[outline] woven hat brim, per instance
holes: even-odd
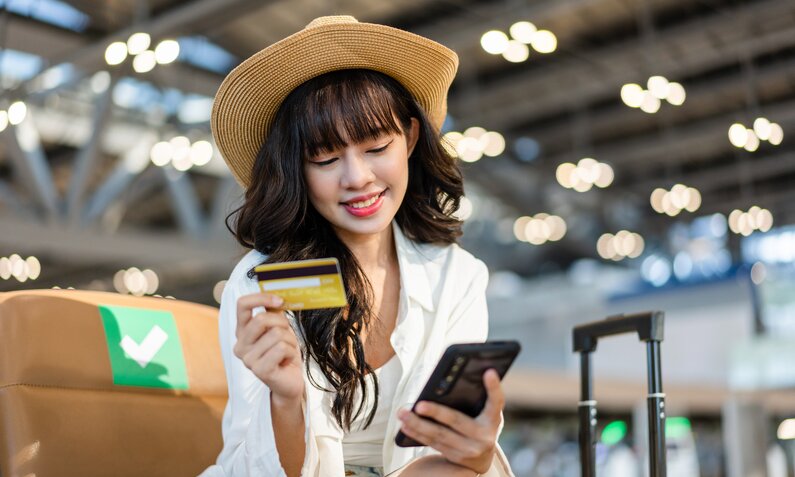
[[[212,110],[211,125],[216,144],[238,183],[246,189],[251,183],[251,173],[256,156],[265,140],[279,106],[291,91],[308,80],[325,73],[345,69],[363,68],[382,72],[397,80],[412,93],[435,126],[440,129],[445,117],[447,108],[447,93],[458,68],[458,57],[453,51],[429,39],[401,30],[382,25],[363,23],[343,23],[318,26],[300,31],[260,51],[237,66],[222,83],[216,95]]]

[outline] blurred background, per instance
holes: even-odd
[[[467,195],[457,213],[465,222],[463,244],[490,267],[489,301],[492,338],[519,338],[524,350],[504,384],[509,398],[502,441],[518,477],[566,477],[579,475],[577,444],[578,361],[570,345],[572,326],[614,314],[656,309],[666,311],[666,337],[662,347],[664,387],[667,394],[668,476],[795,477],[795,144],[795,3],[791,0],[268,0],[0,0],[0,291],[58,287],[169,297],[217,306],[226,278],[243,251],[224,227],[224,218],[240,202],[241,192],[213,145],[209,127],[211,101],[221,80],[236,64],[265,46],[299,30],[318,15],[343,14],[412,31],[447,45],[458,53],[462,64],[451,90],[444,132],[450,150],[463,162]],[[606,339],[594,356],[595,392],[599,407],[597,459],[601,476],[645,476],[645,353],[635,338]]]

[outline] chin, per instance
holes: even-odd
[[[370,219],[357,219],[351,220],[345,217],[345,220],[341,220],[334,224],[335,228],[346,233],[358,235],[376,235],[385,231],[391,224],[394,215],[390,215],[388,219],[382,217]]]

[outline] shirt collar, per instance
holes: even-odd
[[[422,255],[417,248],[417,244],[408,239],[403,233],[396,221],[392,221],[394,239],[398,257],[401,279],[401,287],[406,293],[407,297],[415,301],[428,311],[433,311],[435,307],[432,295],[432,290],[429,283],[426,266],[428,259]]]

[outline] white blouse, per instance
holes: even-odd
[[[441,246],[414,243],[405,237],[398,226],[393,223],[394,238],[399,262],[401,293],[397,322],[390,340],[402,370],[388,413],[388,420],[382,446],[382,460],[386,475],[420,456],[438,453],[429,447],[399,447],[393,442],[400,423],[396,416],[399,407],[413,404],[446,347],[451,343],[482,342],[487,338],[488,316],[485,293],[489,273],[484,263],[456,245]],[[260,292],[256,278],[248,278],[247,271],[265,260],[265,256],[253,250],[242,258],[233,271],[224,289],[219,316],[219,339],[228,382],[229,398],[222,420],[223,448],[214,465],[206,469],[201,476],[262,476],[285,477],[276,447],[272,426],[268,388],[234,354],[237,299],[242,295]],[[331,394],[314,387],[305,375],[306,389],[304,407],[306,453],[301,475],[305,477],[336,477],[344,475],[343,433],[331,413]],[[330,388],[316,362],[310,359],[309,368],[313,377],[322,387]],[[498,462],[505,466],[505,455],[498,449]]]
[[[382,449],[388,424],[393,417],[390,412],[396,389],[402,374],[399,358],[395,354],[389,361],[373,372],[378,380],[378,404],[372,421],[368,427],[363,428],[374,404],[374,381],[371,374],[365,377],[365,381],[368,388],[368,394],[361,412],[352,422],[350,430],[343,436],[342,445],[344,460],[345,464],[372,467],[383,467],[383,456]],[[357,391],[354,402],[356,406],[360,402],[361,394]]]

